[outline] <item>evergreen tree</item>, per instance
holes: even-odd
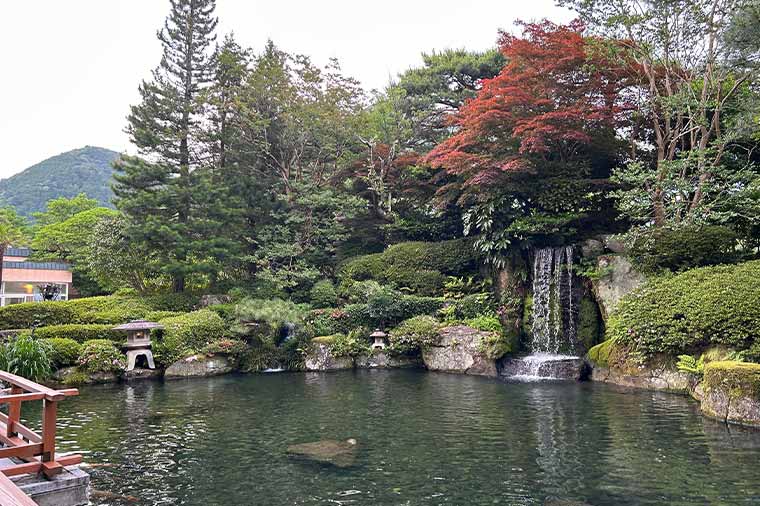
[[[204,91],[210,84],[213,74],[213,61],[210,49],[215,39],[217,20],[214,16],[215,0],[171,0],[171,12],[158,36],[163,46],[163,56],[150,81],[140,85],[141,103],[131,108],[127,132],[143,157],[150,162],[127,156],[117,163],[116,204],[129,218],[128,233],[132,239],[155,251],[161,252],[167,273],[172,276],[174,291],[184,291],[186,274],[207,270],[203,262],[209,250],[207,231],[210,227],[207,204],[211,200],[204,187],[195,187],[194,180],[202,180],[191,173],[208,162],[208,147],[201,129]]]

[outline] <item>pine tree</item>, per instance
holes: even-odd
[[[141,103],[132,107],[126,130],[144,160],[125,156],[117,165],[115,192],[118,206],[129,218],[129,235],[151,250],[161,252],[167,273],[172,276],[174,291],[184,291],[186,274],[205,269],[201,257],[205,254],[209,216],[204,215],[208,198],[203,189],[195,187],[192,172],[208,162],[208,146],[201,129],[204,91],[210,85],[213,75],[213,60],[211,52],[217,20],[214,16],[215,0],[171,0],[171,12],[158,36],[163,46],[163,56],[159,65],[153,72],[151,80],[140,85]]]

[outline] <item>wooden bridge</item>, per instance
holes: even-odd
[[[3,445],[0,449],[0,459],[13,459],[12,464],[0,466],[0,506],[36,506],[35,502],[20,489],[9,477],[24,474],[41,474],[48,479],[62,472],[64,467],[81,463],[82,459],[81,455],[69,455],[56,457],[55,446],[57,411],[57,404],[66,397],[78,395],[78,389],[54,390],[16,375],[0,371],[0,381],[10,387],[0,391],[0,405],[8,405],[7,414],[0,412],[0,441]],[[41,430],[39,434],[21,424],[21,410],[23,401],[42,401]]]

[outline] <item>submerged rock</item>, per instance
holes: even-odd
[[[485,338],[491,335],[487,332],[480,331],[465,325],[459,325],[443,328],[440,332],[440,336],[436,344],[423,350],[422,357],[427,370],[496,377],[498,375],[496,361],[488,358],[482,351]]]
[[[356,460],[357,446],[357,441],[354,439],[348,439],[344,441],[334,440],[323,440],[314,442],[291,445],[287,447],[287,452],[289,456],[296,458],[332,465],[343,468],[353,466]]]
[[[170,379],[213,376],[230,373],[232,369],[232,365],[226,356],[218,355],[192,355],[174,363],[167,368],[164,374],[165,378]]]

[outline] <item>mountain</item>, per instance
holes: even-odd
[[[117,152],[97,147],[88,146],[54,156],[34,165],[11,177],[0,181],[0,204],[14,206],[19,214],[30,216],[33,212],[44,211],[48,200],[59,197],[72,197],[84,192],[88,197],[97,199],[103,206],[111,207],[112,192],[110,187],[113,173],[112,163],[120,156]]]

